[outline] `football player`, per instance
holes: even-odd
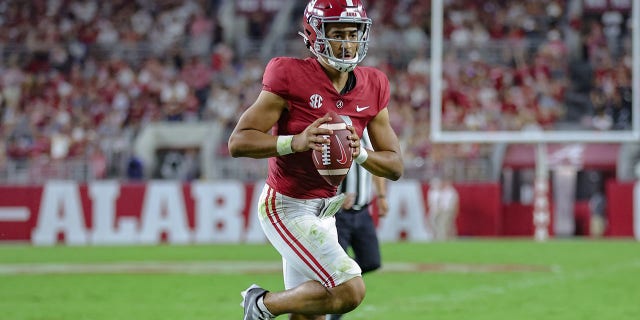
[[[345,253],[338,241],[333,214],[341,207],[343,198],[336,197],[337,187],[329,184],[319,175],[312,161],[312,149],[321,150],[321,144],[330,142],[325,136],[331,134],[331,130],[319,127],[330,120],[326,113],[331,110],[341,115],[350,126],[354,160],[373,174],[393,180],[399,179],[403,173],[403,164],[398,139],[390,124],[387,106],[390,100],[389,81],[383,72],[371,67],[357,66],[367,55],[371,23],[360,0],[311,0],[304,10],[302,36],[306,45],[315,57],[302,59],[283,57],[275,57],[268,63],[263,76],[263,88],[257,99],[241,116],[229,139],[229,152],[234,157],[268,158],[269,167],[267,180],[259,201],[259,221],[267,237],[283,258],[284,292],[268,291],[254,284],[243,292],[244,319],[272,319],[279,315],[290,314],[290,319],[324,319],[325,314],[343,314],[355,309],[365,297],[365,287],[358,264]],[[359,138],[367,127],[374,151],[361,148]]]

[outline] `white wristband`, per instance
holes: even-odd
[[[292,146],[293,135],[279,135],[277,139],[277,152],[280,156],[289,154],[293,153]]]
[[[361,147],[360,146],[360,150],[359,154],[354,160],[356,163],[361,165],[362,164],[366,161],[368,157],[368,153],[365,148]]]

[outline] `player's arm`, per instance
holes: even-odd
[[[383,217],[387,215],[388,209],[388,205],[386,197],[387,193],[386,184],[386,180],[385,178],[373,175],[372,178],[372,182],[374,185],[376,192],[376,197],[378,212],[378,217]]]
[[[281,155],[278,151],[278,137],[271,134],[271,129],[278,120],[288,105],[287,101],[281,97],[273,93],[263,90],[255,101],[241,116],[229,139],[228,145],[229,151],[232,157],[266,158]],[[289,140],[291,152],[300,152],[312,149],[322,150],[322,146],[317,146],[316,143],[328,143],[329,139],[324,138],[323,135],[332,134],[331,130],[319,128],[322,123],[329,121],[330,117],[324,116],[311,123],[304,131],[294,136]]]
[[[389,116],[387,108],[384,108],[370,121],[367,127],[372,146],[375,151],[367,149],[367,158],[361,165],[366,169],[375,175],[392,180],[398,180],[402,175],[404,170],[399,141],[390,123]],[[357,151],[356,158],[360,154]]]

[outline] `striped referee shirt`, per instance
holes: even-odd
[[[356,196],[352,210],[360,210],[366,207],[372,200],[372,174],[354,161],[347,175],[341,184],[339,190],[342,193],[354,193]],[[361,148],[365,148],[372,149],[367,130],[365,129],[361,138]]]

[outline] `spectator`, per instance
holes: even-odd
[[[213,74],[209,66],[205,63],[201,57],[194,55],[188,59],[188,61],[182,69],[180,74],[181,78],[186,84],[188,86],[194,90],[194,93],[198,103],[198,113],[201,115],[207,99],[212,81]]]
[[[431,181],[428,196],[428,214],[434,234],[434,240],[439,241],[445,241],[453,239],[457,236],[456,219],[459,208],[459,198],[458,193],[449,179],[440,179],[436,178]]]
[[[214,38],[214,22],[210,17],[206,15],[204,11],[199,10],[194,12],[188,25],[189,31],[189,48],[191,53],[198,56],[203,56],[207,54],[211,48]]]
[[[19,59],[18,55],[14,54],[8,58],[8,66],[4,69],[0,78],[0,87],[2,90],[2,96],[5,104],[8,111],[12,113],[17,109],[22,98],[22,85],[27,80],[27,76],[20,66],[19,63]]]

